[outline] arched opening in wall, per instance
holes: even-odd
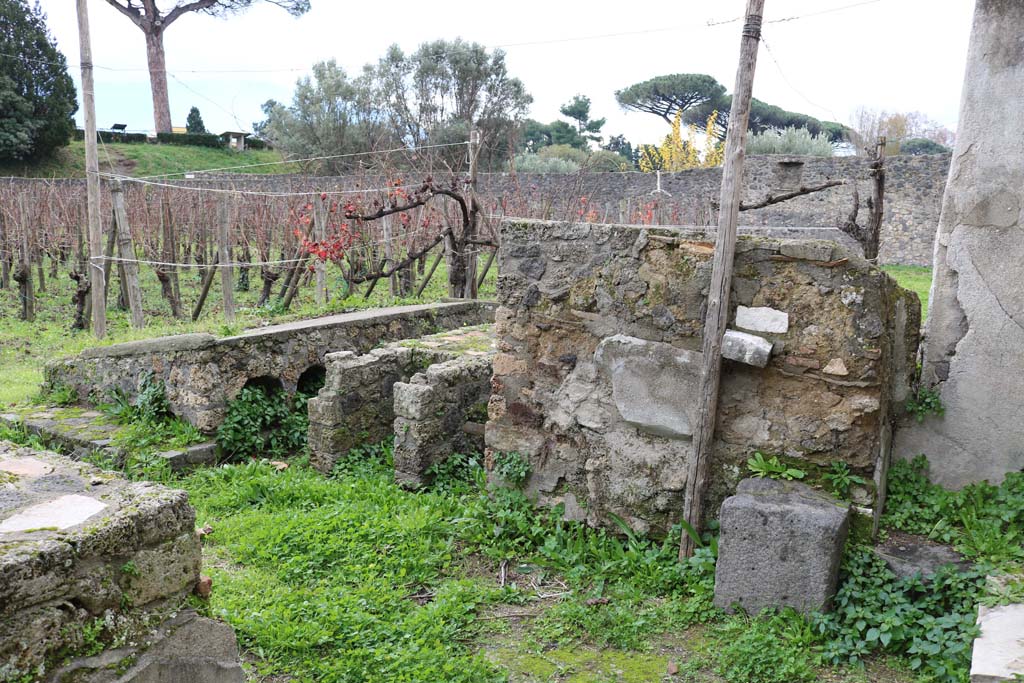
[[[326,369],[324,365],[317,364],[310,367],[303,371],[299,377],[297,383],[297,393],[302,394],[309,397],[316,396],[324,386],[326,381]]]
[[[271,395],[283,391],[284,387],[282,381],[278,378],[270,376],[257,376],[247,380],[241,389],[250,388],[256,388],[260,389],[266,394]]]

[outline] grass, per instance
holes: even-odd
[[[281,161],[282,155],[276,150],[250,150],[240,153],[229,150],[185,145],[129,143],[102,143],[99,148],[100,170],[135,177],[223,167]],[[0,162],[0,175],[52,178],[85,178],[85,150],[83,141],[73,141],[66,147],[58,150],[53,157],[39,161],[27,162]],[[294,164],[276,164],[237,170],[242,173],[292,173],[298,170]]]
[[[920,266],[888,265],[881,268],[895,279],[901,286],[916,293],[920,299],[922,307],[922,323],[927,316],[930,290],[932,279],[932,268]]]
[[[313,302],[313,287],[301,288],[287,313],[272,308],[255,306],[261,284],[256,270],[251,271],[252,285],[249,291],[235,292],[236,323],[229,327],[224,324],[222,314],[222,296],[217,285],[212,289],[201,317],[197,322],[174,320],[168,304],[160,295],[160,287],[153,268],[141,268],[140,276],[147,327],[139,331],[131,327],[129,314],[114,307],[116,283],[112,283],[108,316],[108,337],[99,343],[90,332],[69,329],[75,313],[71,301],[74,283],[63,272],[55,279],[47,277],[46,292],[37,292],[35,323],[18,320],[20,306],[17,288],[0,289],[0,365],[4,370],[4,378],[0,385],[0,408],[7,404],[23,402],[35,394],[42,379],[43,368],[47,362],[78,352],[87,347],[188,332],[206,332],[218,335],[232,335],[246,328],[369,307],[437,301],[446,296],[447,273],[443,261],[420,298],[392,298],[385,283],[379,283],[368,300],[361,297],[369,285],[361,285],[357,294],[343,299],[335,298],[322,307]],[[179,272],[183,307],[189,314],[199,293],[199,273],[194,270]],[[493,298],[497,269],[492,268],[481,289],[482,298]],[[341,290],[339,270],[328,266],[329,287],[336,294]]]

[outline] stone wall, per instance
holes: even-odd
[[[430,366],[406,382],[394,385],[395,435],[394,460],[396,478],[399,482],[413,487],[428,483],[430,468],[456,453],[467,454],[483,452],[483,432],[467,428],[467,422],[483,419],[491,392],[492,365],[490,357],[464,356]]]
[[[172,411],[207,433],[219,427],[228,403],[250,379],[270,377],[279,380],[286,389],[294,392],[301,374],[312,367],[323,365],[328,352],[350,350],[364,353],[381,343],[491,321],[492,310],[487,303],[474,301],[366,310],[256,329],[234,337],[218,338],[208,334],[189,334],[87,349],[77,356],[49,364],[44,377],[49,385],[63,384],[73,387],[82,401],[103,402],[115,388],[133,398],[147,373],[164,382]]]
[[[360,355],[350,351],[327,354],[326,383],[317,396],[309,400],[308,407],[310,422],[308,436],[312,466],[328,475],[339,457],[356,447],[380,442],[392,435],[394,422],[394,384],[406,381],[432,363],[451,358],[450,354],[439,355],[429,350],[400,346],[388,346]]]
[[[46,680],[53,663],[83,647],[83,629],[97,620],[106,620],[107,634],[134,641],[182,607],[200,575],[201,547],[194,528],[195,514],[184,492],[144,482],[127,482],[97,468],[54,455],[0,442],[0,680],[29,680],[18,676],[32,670],[36,675],[31,680]]]
[[[529,458],[532,471],[526,489],[544,504],[564,504],[566,516],[604,524],[613,512],[638,529],[663,532],[679,518],[692,444],[703,320],[713,246],[702,233],[622,226],[521,221],[503,223],[496,328],[497,346],[485,444],[491,452],[517,452]],[[838,460],[870,479],[884,481],[893,405],[904,400],[914,371],[919,321],[917,297],[861,258],[830,242],[740,237],[735,266],[730,316],[744,306],[742,325],[772,346],[764,369],[725,360],[708,504],[714,509],[745,472],[745,461],[756,450],[793,459],[813,475]],[[876,491],[858,491],[860,502],[871,504]]]
[[[653,197],[655,175],[640,173],[533,174],[481,173],[478,190],[489,200],[493,210],[513,216],[570,220],[581,209],[595,212],[597,221],[625,223],[640,222],[651,208],[656,223],[676,225],[706,225],[710,200],[717,200],[720,192],[721,167],[661,174],[661,187],[672,196]],[[917,156],[900,155],[886,159],[886,193],[879,262],[929,266],[944,186],[950,165],[950,154]],[[827,179],[857,179],[861,221],[869,214],[867,203],[872,191],[865,157],[803,157],[787,155],[748,156],[744,166],[744,201],[754,201],[771,192],[815,184]],[[850,187],[837,187],[766,208],[742,212],[739,222],[745,226],[767,226],[835,228],[846,219],[853,205]],[[300,176],[234,176],[230,182],[257,189],[294,189],[309,187],[379,187],[380,179],[360,177],[305,178]],[[221,181],[211,179],[194,183],[214,184]],[[588,200],[584,207],[580,202],[581,196]],[[838,230],[831,231],[839,239]]]
[[[934,255],[935,269],[922,364],[922,385],[939,392],[945,413],[902,426],[897,436],[898,455],[909,458],[922,453],[930,458],[932,479],[945,486],[957,488],[981,480],[1000,482],[1008,473],[1024,470],[1024,445],[1021,438],[1024,404],[1020,399],[1024,385],[1024,278],[1024,139],[1019,132],[1024,120],[1019,94],[1024,88],[1024,3],[979,0],[975,9],[953,164],[945,194]]]

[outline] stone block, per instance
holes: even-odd
[[[926,577],[947,566],[952,566],[962,569],[968,568],[969,564],[961,555],[947,546],[941,545],[926,538],[902,533],[892,532],[887,540],[874,548],[875,554],[882,559],[890,570],[900,578],[907,578],[917,575]]]
[[[601,340],[594,355],[595,362],[611,379],[613,402],[624,420],[644,432],[672,438],[688,437],[692,435],[699,384],[701,354],[681,349],[662,342],[655,342],[624,335],[615,335]]]
[[[994,607],[979,606],[977,622],[982,634],[974,640],[970,675],[970,683],[999,683],[1019,680],[1024,674],[1024,603]]]
[[[736,312],[736,326],[750,331],[783,334],[788,331],[789,323],[788,313],[768,307],[748,307],[739,305]]]
[[[747,479],[740,482],[735,495],[726,499],[722,505],[720,517],[721,530],[715,586],[715,605],[728,610],[738,607],[754,615],[766,608],[791,607],[803,613],[828,610],[836,588],[840,559],[848,531],[850,514],[849,506],[802,483],[760,479]]]
[[[756,367],[765,367],[769,362],[773,347],[773,343],[759,336],[733,330],[727,330],[724,335],[722,345],[722,357]]]

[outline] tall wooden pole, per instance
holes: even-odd
[[[235,323],[235,309],[233,293],[234,285],[233,280],[230,235],[231,205],[232,198],[228,196],[223,196],[219,205],[218,230],[218,241],[224,318],[227,323]]]
[[[470,135],[469,148],[469,194],[468,198],[470,210],[470,226],[471,234],[466,235],[466,240],[476,239],[478,231],[479,209],[477,197],[478,167],[478,159],[481,143],[481,134],[479,129],[473,128]],[[466,278],[462,297],[474,299],[478,297],[477,274],[477,267],[479,246],[465,242],[465,250],[469,253],[464,254]]]
[[[122,260],[124,280],[126,288],[128,302],[131,313],[132,326],[137,329],[142,329],[144,325],[144,314],[142,306],[142,296],[139,283],[137,257],[133,246],[121,181],[117,179],[111,187],[111,194],[118,247],[118,255]]]
[[[698,418],[693,440],[693,454],[688,467],[683,518],[695,531],[701,528],[703,512],[702,505],[707,483],[709,461],[712,454],[721,370],[721,347],[729,313],[729,297],[734,259],[739,207],[741,201],[744,154],[753,83],[765,0],[748,0],[745,21],[742,32],[740,56],[730,114],[723,168],[718,229],[703,337],[702,369]],[[685,532],[682,536],[679,555],[681,560],[693,556],[695,541]]]
[[[327,231],[328,211],[325,197],[316,196],[313,201],[313,217],[314,221],[313,234],[313,240],[322,244],[327,238]],[[315,300],[318,305],[322,306],[326,304],[328,299],[326,267],[326,263],[318,258],[315,262]]]
[[[106,336],[105,286],[103,282],[102,231],[99,204],[99,178],[93,70],[88,17],[86,0],[77,0],[77,14],[79,29],[81,71],[85,133],[88,225],[90,261],[89,266],[91,294],[93,332],[99,340]]]

